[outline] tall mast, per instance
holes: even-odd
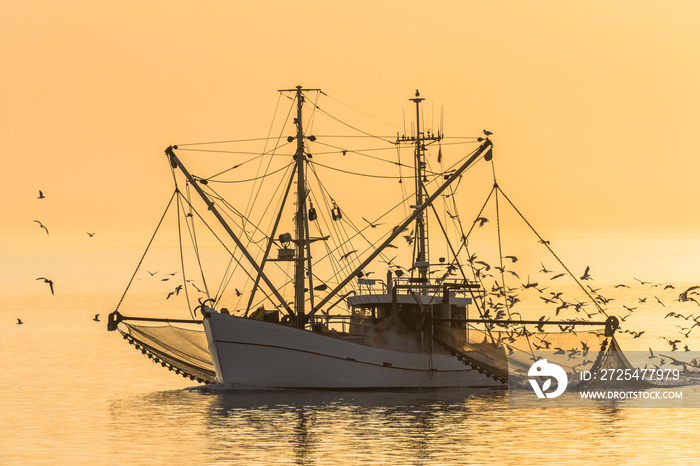
[[[308,228],[308,221],[306,203],[307,192],[306,185],[305,164],[307,159],[304,147],[304,137],[302,114],[302,110],[305,100],[304,92],[313,91],[320,91],[320,89],[304,89],[300,85],[293,89],[280,90],[280,92],[295,92],[295,99],[297,106],[296,116],[293,121],[296,126],[296,136],[297,146],[293,158],[296,164],[297,189],[296,208],[294,219],[295,223],[295,237],[294,242],[296,247],[294,279],[294,310],[296,317],[296,326],[303,329],[307,319],[305,311],[305,284],[307,253],[308,244],[310,240],[307,236]]]
[[[302,116],[302,109],[304,101],[304,97],[301,86],[296,86],[297,117],[294,120],[297,127],[296,139],[297,141],[297,148],[294,157],[296,162],[297,182],[297,209],[295,215],[296,245],[295,276],[295,310],[297,317],[297,325],[300,329],[304,327],[304,309],[305,293],[304,289],[305,271],[306,231],[305,225],[306,213],[305,203],[306,193],[304,166],[305,161]]]
[[[420,98],[420,93],[416,90],[415,98],[408,99],[416,104],[416,132],[415,136],[405,137],[396,142],[405,142],[414,143],[415,206],[422,206],[424,202],[424,184],[426,177],[426,164],[425,160],[426,144],[442,139],[442,134],[425,134],[421,128],[420,105],[424,98]],[[427,223],[427,218],[426,214],[421,214],[416,219],[415,228],[416,248],[413,266],[418,272],[418,277],[420,281],[427,281],[429,269],[428,234]]]

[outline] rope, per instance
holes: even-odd
[[[178,144],[176,145],[179,147],[198,145],[222,144],[231,143],[249,142],[276,139],[274,138],[267,137],[265,138],[253,138],[234,140],[223,140],[219,141],[201,142],[194,143]]]
[[[317,109],[329,117],[335,120],[345,126],[357,132],[376,139],[386,142],[390,144],[394,144],[394,141],[382,138],[383,137],[373,135],[370,133],[361,130],[343,121],[327,112],[316,105],[315,104],[316,109]]]
[[[401,179],[401,176],[377,175],[365,174],[341,169],[332,167],[316,162],[314,164],[325,168],[347,174],[364,177],[369,178],[392,179]]]
[[[221,174],[226,172],[225,171],[206,179],[208,182],[217,183],[223,183],[230,184],[241,183],[260,180],[277,173],[288,168],[288,166],[284,166],[272,172],[269,172],[257,177],[241,180],[213,180],[212,178]],[[239,167],[241,165],[237,165],[237,166],[228,170]]]
[[[563,262],[549,246],[548,242],[544,241],[540,235],[515,206],[498,185],[494,186],[504,197],[508,201],[515,211],[523,220],[536,236],[539,240],[549,251],[552,255],[572,278],[579,287],[586,295],[605,316],[608,317],[608,315],[580,282],[577,278],[566,266]]]
[[[115,313],[119,309],[137,273],[140,268],[153,241],[156,235],[159,230],[164,219],[172,203],[173,199],[176,196],[177,188],[173,193],[160,220],[157,225],[155,230],[148,243],[145,250],[136,267],[115,309]]]
[[[189,232],[192,239],[199,267],[204,289],[206,295],[208,299],[210,296],[206,279],[204,275],[204,270],[202,266],[196,234],[194,220],[192,217],[190,230],[190,222],[187,222]],[[190,187],[188,182],[186,186],[187,197],[186,198],[187,203],[191,205]],[[187,288],[186,281],[185,283],[185,288]],[[186,213],[185,219],[188,218]],[[184,204],[183,207],[184,210]]]
[[[182,242],[181,220],[179,215],[181,203],[180,202],[181,193],[178,191],[176,191],[178,195],[177,198],[177,212],[178,240],[180,256],[181,268],[183,276],[183,286],[185,290],[185,295],[189,311],[193,319],[195,318],[194,314],[191,307],[186,285],[186,272],[184,264],[184,256]]]

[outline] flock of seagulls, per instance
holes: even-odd
[[[178,284],[175,288],[168,292],[165,298],[167,300],[174,296],[179,296],[180,292],[184,290],[184,284]],[[171,273],[167,273],[164,278],[160,278],[160,282],[167,282],[174,278],[174,277],[180,272],[176,271]],[[190,284],[197,292],[202,293],[206,293],[205,290],[200,289],[193,280],[185,279],[183,283],[186,282]],[[150,277],[156,276],[160,271],[154,271],[146,270],[146,271]],[[239,296],[241,295],[239,290],[235,288],[236,295]]]
[[[529,336],[531,348],[540,349],[554,349],[560,354],[572,355],[586,353],[591,344],[582,338],[570,348],[552,347],[552,342],[548,341],[549,335],[558,333],[571,334],[567,341],[573,342],[580,328],[576,321],[604,321],[608,315],[616,315],[621,324],[616,333],[632,340],[664,332],[659,329],[633,329],[634,319],[630,319],[636,310],[643,308],[649,312],[656,312],[659,318],[678,319],[682,325],[676,325],[679,334],[659,337],[671,352],[689,352],[692,345],[687,339],[700,328],[700,311],[691,313],[679,312],[676,305],[673,312],[665,312],[671,300],[700,307],[700,285],[691,286],[681,291],[675,299],[669,295],[675,291],[676,285],[657,283],[632,277],[640,293],[636,296],[626,291],[623,298],[619,291],[611,296],[601,288],[584,283],[594,281],[594,273],[589,265],[581,273],[573,275],[550,268],[542,262],[536,275],[525,275],[519,266],[517,255],[503,255],[498,266],[492,266],[474,254],[467,260],[474,274],[474,279],[481,282],[484,289],[489,290],[487,282],[492,279],[490,290],[485,293],[479,307],[480,318],[496,320],[505,320],[504,324],[492,323],[490,327],[499,331],[499,341],[507,346],[509,354],[513,351],[512,343],[519,337]],[[535,318],[534,328],[524,324],[513,324],[506,321],[522,319],[518,303],[526,302],[531,313],[538,296],[544,306],[545,314]],[[584,291],[578,298],[566,297],[559,283],[568,274]],[[621,290],[635,287],[634,283],[618,283],[611,288]],[[480,216],[473,222],[475,226],[483,227],[489,220]],[[700,357],[695,363],[677,363],[700,370]],[[538,242],[548,247],[550,242],[540,238]],[[567,322],[567,324],[553,324],[553,320]],[[568,285],[569,293],[573,289]]]
[[[35,279],[38,281],[42,281],[48,285],[51,295],[55,295],[55,289],[53,280],[45,277],[39,277]],[[33,220],[33,222],[37,223],[40,229],[41,229],[48,235],[50,234],[49,229],[39,220]],[[43,191],[39,189],[37,199],[42,200],[47,198]],[[25,323],[19,318],[17,318],[17,325],[22,325]],[[87,232],[88,237],[93,237],[95,234],[95,232]],[[99,322],[99,314],[96,314],[93,320]]]

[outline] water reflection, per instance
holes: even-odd
[[[681,464],[698,454],[698,447],[683,445],[681,432],[689,432],[689,425],[698,426],[692,410],[630,409],[613,405],[592,409],[509,409],[506,390],[453,390],[381,392],[284,391],[272,392],[236,392],[190,389],[155,393],[110,402],[110,413],[115,457],[124,462],[149,453],[160,462],[202,461],[207,463],[324,465],[329,464],[551,464],[592,463]],[[134,445],[136,449],[124,454],[122,445]],[[669,425],[660,424],[658,419],[674,419]]]

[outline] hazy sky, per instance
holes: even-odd
[[[483,2],[353,1],[280,2],[90,1],[5,1],[0,8],[1,120],[3,174],[0,232],[7,246],[44,234],[32,220],[39,218],[58,236],[82,238],[87,230],[106,236],[128,233],[144,239],[151,231],[170,194],[170,175],[162,150],[174,143],[265,135],[278,97],[277,90],[296,86],[319,87],[334,97],[399,126],[416,88],[437,108],[444,108],[446,134],[477,135],[484,127],[493,131],[501,185],[540,226],[550,231],[613,232],[637,235],[679,232],[696,236],[700,229],[699,201],[700,145],[696,134],[700,119],[700,3],[693,1]],[[44,202],[35,199],[40,188],[50,197]]]

